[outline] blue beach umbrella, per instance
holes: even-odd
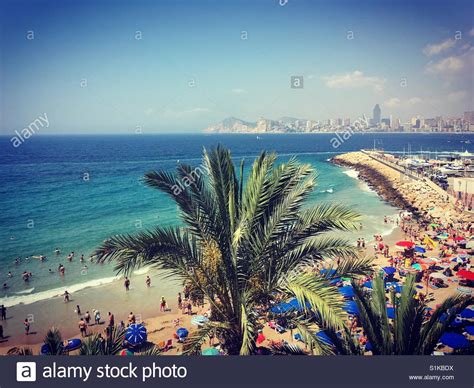
[[[140,345],[144,343],[147,339],[147,331],[145,327],[141,324],[131,324],[127,329],[125,334],[125,338],[128,343],[133,346]]]
[[[392,275],[396,272],[396,268],[392,267],[390,267],[386,266],[388,267],[383,267],[383,271],[388,275]]]
[[[415,246],[414,251],[420,253],[425,253],[426,251],[426,249],[420,246]]]
[[[467,326],[466,325],[465,330],[469,335],[474,336],[474,326],[470,325],[472,326]]]
[[[334,343],[332,341],[324,331],[321,331],[317,333],[316,336],[322,342],[328,345],[334,345]]]
[[[336,272],[336,270],[334,269],[329,270],[327,269],[322,269],[321,271],[320,269],[320,274],[324,275],[328,277],[329,277],[335,274]]]
[[[353,287],[349,285],[350,286],[339,287],[338,290],[344,297],[345,298],[350,298],[354,296],[355,295]]]
[[[440,339],[440,342],[445,345],[452,348],[453,349],[458,349],[465,348],[469,346],[469,342],[464,336],[460,334],[447,332],[442,335]]]
[[[299,303],[295,297],[288,302],[281,302],[277,304],[270,309],[271,312],[275,314],[279,314],[286,313],[293,310],[299,311],[303,311],[303,308]],[[310,304],[311,303],[307,302],[306,306],[309,310],[310,306]]]
[[[392,307],[387,307],[387,317],[390,319],[395,319],[395,309]]]
[[[403,286],[395,282],[389,282],[385,284],[386,289],[387,289],[394,288],[392,289],[396,292],[394,293],[401,293],[402,291]]]
[[[461,317],[465,319],[470,319],[474,318],[474,309],[469,308],[465,308],[460,314]]]
[[[363,285],[363,286],[371,289],[373,288],[372,281],[366,281]]]
[[[177,329],[176,334],[180,339],[183,339],[187,337],[189,333],[189,332],[186,328],[182,327]]]
[[[359,311],[357,305],[355,301],[349,300],[350,301],[346,301],[343,307],[343,310],[352,315],[358,315],[359,313]]]

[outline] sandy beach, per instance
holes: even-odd
[[[116,324],[122,320],[126,322],[130,311],[147,327],[149,341],[156,344],[172,339],[177,327],[184,327],[192,331],[191,316],[178,310],[177,293],[183,290],[179,283],[164,279],[153,271],[130,277],[132,283],[129,291],[124,290],[123,279],[105,285],[83,289],[73,294],[67,304],[61,296],[29,304],[19,304],[7,309],[7,320],[3,322],[5,339],[0,342],[0,354],[5,354],[12,346],[27,345],[38,355],[46,331],[53,326],[60,330],[64,339],[80,338],[78,323],[80,316],[74,309],[79,305],[83,315],[86,311],[100,310],[102,320],[101,324],[89,326],[89,333],[104,332],[108,311],[114,314]],[[439,215],[440,222],[461,221],[471,220],[471,215],[463,213],[434,190],[422,182],[415,180],[406,180],[400,173],[360,152],[338,155],[333,161],[337,164],[355,169],[359,174],[359,179],[366,181],[381,197],[400,208],[412,211],[422,219]],[[434,309],[446,298],[457,293],[459,286],[457,277],[448,279],[446,288],[428,287],[428,305]],[[372,248],[376,242],[375,238],[367,241],[364,254],[375,258],[374,263],[378,269],[392,265],[387,257]],[[383,237],[383,242],[393,253],[396,241],[414,238],[396,226],[391,234]],[[284,341],[297,344],[290,331],[280,334],[265,325],[263,332],[267,340]],[[173,348],[165,354],[180,354],[183,345],[173,340]],[[160,312],[159,301],[163,295],[166,300],[170,311]],[[23,331],[23,321],[26,317],[31,323],[30,335],[26,336]],[[209,309],[206,305],[200,308],[193,307],[193,314],[202,314]],[[440,252],[437,247],[427,252],[427,257],[437,257]],[[147,287],[145,283],[146,274],[152,277],[152,287]],[[386,223],[399,224],[395,219],[388,219]]]

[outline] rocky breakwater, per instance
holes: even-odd
[[[335,156],[331,161],[335,164],[352,168],[359,172],[359,178],[366,182],[371,187],[383,198],[387,201],[400,208],[413,212],[415,216],[430,220],[438,218],[448,222],[469,221],[473,218],[471,214],[463,213],[453,204],[448,201],[447,197],[438,192],[428,185],[423,179],[413,179],[402,172],[370,157],[367,153],[361,152],[353,152]]]

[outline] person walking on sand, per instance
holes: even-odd
[[[3,305],[1,305],[0,310],[1,320],[6,320],[6,307]]]
[[[179,292],[178,295],[177,299],[178,305],[178,309],[180,309],[181,311],[182,307],[182,299],[181,292]]]
[[[84,314],[84,318],[85,320],[87,325],[89,325],[91,317],[89,311],[86,311],[85,316]]]
[[[85,318],[81,318],[78,324],[79,329],[82,337],[86,337],[87,335],[87,324],[84,319]]]
[[[163,295],[161,298],[160,307],[160,311],[164,312],[165,310],[166,312],[166,301]]]
[[[66,303],[70,301],[70,295],[68,291],[66,289],[63,295],[64,299],[64,300]]]
[[[82,315],[81,314],[80,306],[78,305],[76,305],[76,312],[78,315]]]
[[[24,321],[24,325],[25,335],[29,335],[30,328],[30,324],[28,320],[29,319],[25,319]]]
[[[100,312],[99,310],[95,310],[94,313],[94,317],[96,325],[99,325],[100,323],[101,315],[100,317]]]
[[[127,292],[128,290],[129,292],[130,283],[130,279],[129,281],[128,277],[125,277],[124,285]]]
[[[108,321],[109,321],[108,325],[109,327],[113,327],[115,323],[114,315],[110,312],[108,312]]]
[[[146,279],[146,283],[147,287],[150,287],[151,285],[151,280],[149,276],[147,274]]]

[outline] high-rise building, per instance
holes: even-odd
[[[396,131],[400,129],[400,120],[397,118],[393,118],[391,126],[392,130]]]
[[[380,124],[381,118],[381,110],[379,104],[376,104],[373,109],[373,124],[376,125]]]
[[[467,111],[469,112],[464,112],[464,121],[469,124],[474,124],[474,111]]]

